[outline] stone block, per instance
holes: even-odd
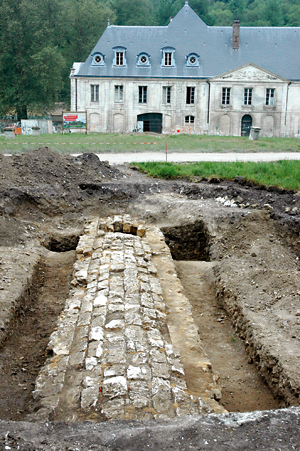
[[[89,410],[96,407],[99,397],[99,385],[94,385],[96,386],[91,386],[86,388],[82,390],[81,397],[81,408],[84,410]]]
[[[151,291],[156,294],[162,296],[163,294],[161,286],[159,280],[153,277],[151,277],[149,281],[151,287]]]
[[[126,368],[125,364],[114,364],[104,369],[104,378],[107,378],[117,376],[125,376],[126,374]]]
[[[107,309],[109,313],[120,312],[124,312],[125,308],[123,304],[117,303],[109,303]]]
[[[97,350],[100,343],[103,345],[103,342],[96,341],[92,341],[91,343],[90,341],[87,352],[87,357],[99,357],[95,354],[97,354]]]
[[[130,381],[128,382],[129,394],[129,398],[133,407],[136,408],[150,407],[151,403],[151,391],[150,391],[148,383],[143,381]]]
[[[91,323],[91,327],[103,327],[105,324],[106,319],[106,315],[105,315],[98,313],[97,309],[94,310],[97,310],[93,312],[93,315]]]
[[[176,374],[176,373],[182,376],[185,376],[183,365],[181,363],[180,359],[176,358],[175,358],[171,360],[172,367],[171,365],[171,368],[172,372]],[[169,360],[170,362],[170,359],[168,359]]]
[[[68,323],[63,326],[58,328],[58,330],[54,331],[52,334],[48,345],[48,349],[53,351],[54,354],[59,355],[67,355],[69,354],[73,339],[75,328],[74,323]]]
[[[96,357],[87,357],[85,360],[85,366],[87,371],[91,370],[97,365],[98,361]]]
[[[114,273],[122,272],[124,271],[125,267],[124,263],[118,262],[114,263],[112,262],[111,264],[110,271]]]
[[[146,233],[146,229],[143,225],[139,225],[137,228],[136,236],[137,235],[139,237],[144,237]]]
[[[123,221],[121,216],[115,215],[112,222],[114,228],[114,232],[122,232],[123,230]]]
[[[97,327],[92,327],[89,334],[89,340],[91,341],[95,340],[96,341],[103,341],[104,337],[104,332],[102,328],[103,327],[95,326]]]
[[[125,325],[124,321],[122,320],[113,320],[106,324],[105,327],[107,329],[113,329],[115,330],[120,329],[124,329]]]
[[[135,367],[136,366],[138,367],[148,362],[148,352],[134,352],[136,353],[131,353],[127,356],[128,362],[131,365]]]
[[[164,351],[155,348],[150,350],[150,357],[152,362],[165,363],[167,362],[166,356]]]
[[[142,324],[142,319],[140,313],[140,307],[138,306],[130,305],[131,308],[126,308],[126,305],[125,308],[124,319],[126,324],[132,325],[136,325],[141,326]]]
[[[100,292],[100,293],[97,294],[93,302],[94,307],[106,306],[107,304],[107,296],[106,296]]]
[[[120,420],[125,419],[125,402],[123,398],[117,398],[115,399],[107,400],[103,402],[101,412],[107,420]]]
[[[78,327],[83,326],[88,326],[90,324],[92,315],[91,310],[90,312],[82,313],[80,313],[77,323],[77,325]]]
[[[81,312],[83,313],[88,312],[92,312],[93,308],[93,303],[92,301],[87,299],[88,298],[84,298],[83,302],[82,300]]]
[[[142,293],[141,294],[141,304],[143,307],[152,308],[153,308],[154,304],[152,295],[150,293],[144,292]]]
[[[70,367],[80,367],[84,365],[85,358],[86,356],[86,352],[84,351],[77,351],[73,350],[75,351],[71,351],[70,355],[69,364]]]
[[[172,388],[172,392],[175,404],[176,404],[176,414],[179,416],[191,415],[196,414],[198,413],[197,408],[197,406],[193,401],[190,395],[183,390],[177,387],[173,387],[175,388]]]
[[[131,232],[131,217],[128,215],[123,215],[123,233],[125,233],[130,234]]]
[[[140,285],[140,289],[141,293],[145,292],[149,293],[151,290],[149,283],[141,282]]]
[[[149,366],[145,365],[137,366],[129,365],[127,371],[127,378],[130,380],[145,380],[150,381],[151,377],[151,370]]]
[[[165,363],[153,362],[151,363],[152,375],[153,377],[157,377],[165,379],[169,379],[170,377],[170,373],[169,366]]]
[[[164,347],[164,343],[162,339],[162,337],[160,333],[157,329],[152,329],[154,330],[147,331],[147,335],[150,345],[153,347],[159,348],[163,348]]]
[[[167,415],[168,418],[173,418],[175,415],[171,393],[171,387],[169,381],[161,378],[153,378],[152,385],[152,399],[153,405],[157,413],[160,414]],[[155,416],[155,418],[163,418],[159,417]]]
[[[103,397],[111,399],[122,396],[126,395],[128,391],[127,382],[126,378],[123,376],[115,376],[117,377],[112,377],[104,380],[102,385],[102,389]]]
[[[182,390],[187,390],[187,387],[186,382],[184,378],[179,376],[179,375],[173,373],[173,374],[171,373],[170,381],[172,386],[179,388]]]

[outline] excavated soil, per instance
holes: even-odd
[[[191,183],[187,181],[164,181],[151,179],[127,167],[111,167],[91,153],[76,157],[59,154],[46,147],[20,155],[0,156],[0,276],[0,290],[7,290],[15,294],[16,302],[1,323],[0,388],[0,420],[20,420],[31,412],[31,390],[37,374],[46,359],[48,339],[67,296],[74,258],[74,250],[85,223],[89,217],[128,213],[147,224],[154,224],[161,227],[176,263],[176,267],[185,292],[193,307],[193,316],[215,371],[219,374],[219,382],[223,395],[220,401],[226,409],[233,412],[270,409],[299,404],[300,388],[300,319],[299,263],[300,253],[300,199],[297,193],[272,187],[260,187],[248,184],[241,178],[229,182],[213,179]],[[7,260],[10,249],[20,250],[19,258]],[[28,264],[25,260],[32,255],[40,256]],[[20,277],[18,272],[31,273],[31,278]],[[226,200],[232,201],[231,206],[225,206]]]

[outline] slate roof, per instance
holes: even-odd
[[[86,61],[81,66],[76,76],[87,77],[181,78],[210,78],[250,63],[252,63],[289,80],[300,80],[300,27],[240,27],[240,43],[238,51],[232,49],[232,27],[207,26],[191,8],[187,2],[170,23],[166,26],[159,27],[151,26],[108,26]],[[113,67],[114,46],[122,46],[126,48],[127,67]],[[162,53],[162,48],[167,46],[175,48],[175,67],[161,67]],[[137,55],[143,52],[150,54],[151,67],[136,67]],[[199,67],[186,67],[186,56],[191,53],[200,54]],[[93,52],[101,52],[105,57],[105,66],[91,66]]]

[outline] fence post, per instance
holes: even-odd
[[[167,161],[167,142],[165,139],[165,147],[166,159],[166,163]]]

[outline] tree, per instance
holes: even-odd
[[[116,15],[108,5],[98,0],[64,0],[63,22],[65,26],[63,40],[61,46],[65,57],[70,67],[71,67],[74,61],[85,61],[91,51],[103,33],[108,24],[108,20],[114,24]]]
[[[18,119],[27,118],[28,106],[32,109],[38,109],[50,106],[58,99],[62,85],[62,76],[64,68],[64,61],[56,46],[51,38],[52,32],[45,24],[41,13],[50,0],[13,0],[8,1],[0,0],[0,45],[1,49],[0,60],[0,113],[16,112]],[[57,2],[55,14],[59,14],[59,3]],[[53,6],[56,0],[51,0]]]
[[[227,5],[223,2],[217,1],[219,2],[215,2],[213,7],[210,11],[209,16],[209,20],[208,25],[223,26],[231,26],[233,22],[233,15],[231,11],[229,10]]]
[[[277,0],[267,0],[266,4],[265,5],[265,18],[268,22],[270,26],[282,26],[283,24],[283,19],[282,8],[280,2]]]
[[[233,15],[233,19],[238,19],[241,21],[243,20],[244,16],[245,9],[246,7],[245,0],[230,0],[229,4],[228,5],[229,10],[231,11]]]
[[[112,0],[111,7],[116,15],[116,25],[129,25],[133,26],[154,25],[154,12],[153,5],[151,0]]]
[[[155,14],[155,23],[156,25],[165,26],[169,24],[170,20],[170,18],[175,16],[178,11],[177,3],[176,0],[159,0],[154,4],[155,10],[154,8]]]

